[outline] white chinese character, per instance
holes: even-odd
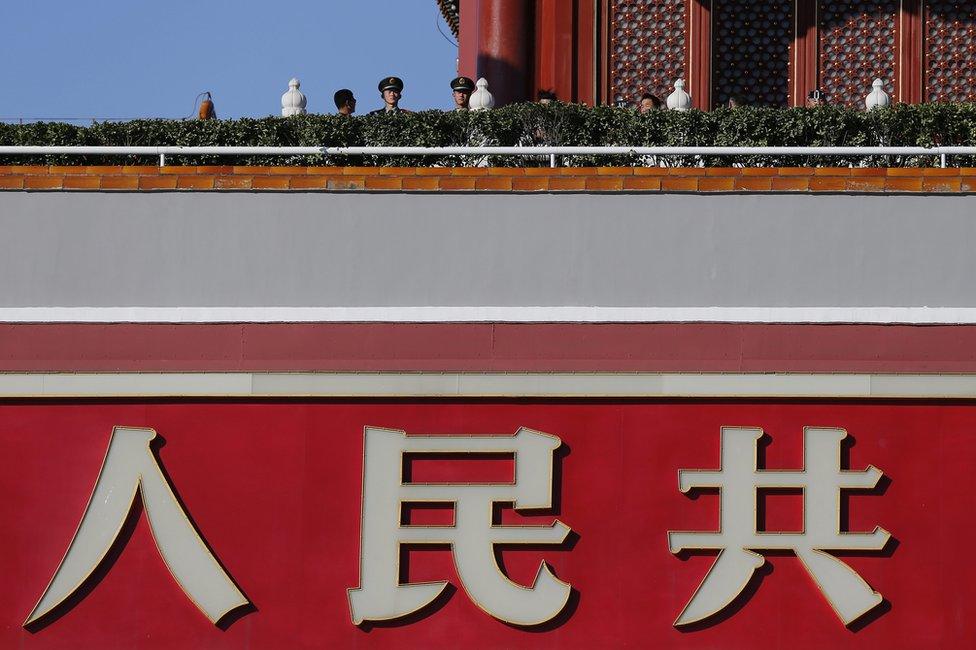
[[[757,445],[763,434],[762,429],[722,428],[721,470],[715,471],[679,471],[679,487],[683,494],[697,488],[719,488],[721,492],[721,527],[717,533],[669,532],[669,544],[672,554],[687,550],[720,550],[719,555],[699,587],[676,621],[675,626],[691,624],[718,613],[743,591],[756,569],[764,564],[766,559],[752,550],[790,550],[798,556],[844,624],[848,625],[881,603],[884,599],[850,568],[827,551],[880,551],[886,546],[891,534],[877,526],[872,533],[845,533],[840,531],[840,490],[873,489],[884,474],[872,465],[865,471],[841,470],[841,444],[848,434],[841,429],[804,428],[804,469],[797,471],[763,471],[757,467]],[[802,488],[804,499],[804,525],[802,533],[761,533],[756,530],[757,490],[769,488]]]
[[[113,432],[105,458],[86,510],[64,557],[47,588],[25,622],[25,627],[35,623],[65,601],[86,582],[116,542],[136,496],[140,492],[155,542],[170,572],[190,599],[214,624],[231,611],[249,603],[217,561],[192,525],[164,475],[150,446],[156,434],[154,430],[116,427]]]
[[[552,508],[553,454],[562,444],[558,438],[523,428],[513,436],[408,436],[402,431],[365,428],[363,499],[360,570],[360,587],[348,590],[353,623],[396,619],[418,611],[436,600],[449,583],[399,584],[400,545],[450,544],[460,582],[472,601],[489,614],[512,624],[527,626],[548,622],[562,611],[569,598],[572,587],[556,578],[545,562],[541,564],[532,587],[524,587],[510,581],[499,568],[494,555],[496,545],[561,544],[572,530],[558,520],[549,526],[513,526],[492,524],[492,511],[495,503],[512,503],[517,511]],[[438,484],[404,483],[402,475],[403,454],[515,454],[515,482],[511,484]],[[401,524],[401,505],[412,503],[454,503],[453,526],[414,526]]]

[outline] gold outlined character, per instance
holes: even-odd
[[[796,554],[842,622],[849,625],[882,603],[884,598],[875,591],[851,568],[827,551],[882,551],[892,535],[879,526],[869,533],[841,532],[841,490],[873,490],[884,474],[873,465],[862,471],[841,470],[841,449],[848,432],[841,429],[804,427],[804,469],[795,471],[763,470],[758,468],[758,443],[764,434],[762,429],[723,427],[721,439],[721,470],[680,470],[679,489],[683,493],[702,488],[718,488],[721,492],[721,526],[718,532],[668,532],[670,551],[675,554],[688,550],[718,550],[719,554],[706,576],[674,624],[678,627],[695,623],[710,617],[724,609],[744,590],[756,570],[765,564],[765,558],[755,551],[789,550]],[[756,513],[760,489],[803,489],[804,525],[800,533],[764,533],[756,530]]]
[[[541,563],[531,588],[511,582],[499,568],[494,553],[495,545],[559,545],[566,540],[572,530],[558,520],[549,526],[494,525],[492,518],[494,503],[513,503],[516,510],[544,510],[552,507],[554,453],[561,445],[561,439],[522,427],[514,436],[407,436],[404,432],[369,427],[365,428],[360,567],[360,587],[348,590],[352,622],[357,625],[367,621],[395,620],[419,611],[436,600],[449,584],[445,582],[399,584],[399,561],[401,545],[449,545],[462,586],[472,601],[486,613],[513,625],[534,626],[553,620],[565,607],[571,595],[571,586],[555,577],[545,561]],[[404,483],[403,454],[500,454],[515,456],[515,482],[508,484],[438,484]],[[401,506],[408,503],[453,503],[455,518],[452,526],[414,526],[401,524]]]
[[[23,625],[27,627],[37,622],[67,600],[88,580],[118,539],[138,492],[141,496],[154,541],[169,571],[189,599],[215,625],[227,614],[249,603],[200,537],[174,493],[151,448],[156,433],[153,429],[115,427],[93,491],[70,545],[43,594]]]

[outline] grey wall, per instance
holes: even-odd
[[[0,201],[0,307],[353,307],[420,306],[780,307],[976,307],[976,196],[772,195],[594,195],[290,193],[51,193],[1,192]]]

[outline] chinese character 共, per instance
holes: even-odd
[[[719,555],[677,620],[675,626],[692,624],[716,614],[732,602],[745,588],[756,570],[764,564],[765,558],[754,551],[788,550],[795,553],[845,625],[850,624],[884,601],[855,571],[828,551],[881,551],[890,540],[890,533],[877,526],[872,533],[841,533],[840,490],[863,490],[875,488],[884,474],[872,465],[865,471],[841,470],[841,446],[848,433],[840,429],[804,428],[804,469],[795,471],[760,470],[757,465],[758,441],[764,436],[762,429],[722,428],[721,469],[716,471],[686,470],[679,471],[679,488],[683,493],[702,488],[718,488],[721,492],[720,532],[669,532],[669,548],[675,554],[688,550],[720,550]],[[801,488],[804,496],[804,524],[802,533],[766,533],[757,531],[756,512],[759,489]]]

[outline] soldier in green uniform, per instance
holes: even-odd
[[[472,79],[462,76],[453,79],[451,85],[455,106],[453,110],[468,110],[470,97],[475,89],[475,85]]]
[[[384,107],[369,113],[370,115],[400,113],[409,113],[410,111],[399,107],[399,103],[404,86],[403,82],[400,78],[393,76],[383,78],[379,83],[378,88],[385,103]]]

